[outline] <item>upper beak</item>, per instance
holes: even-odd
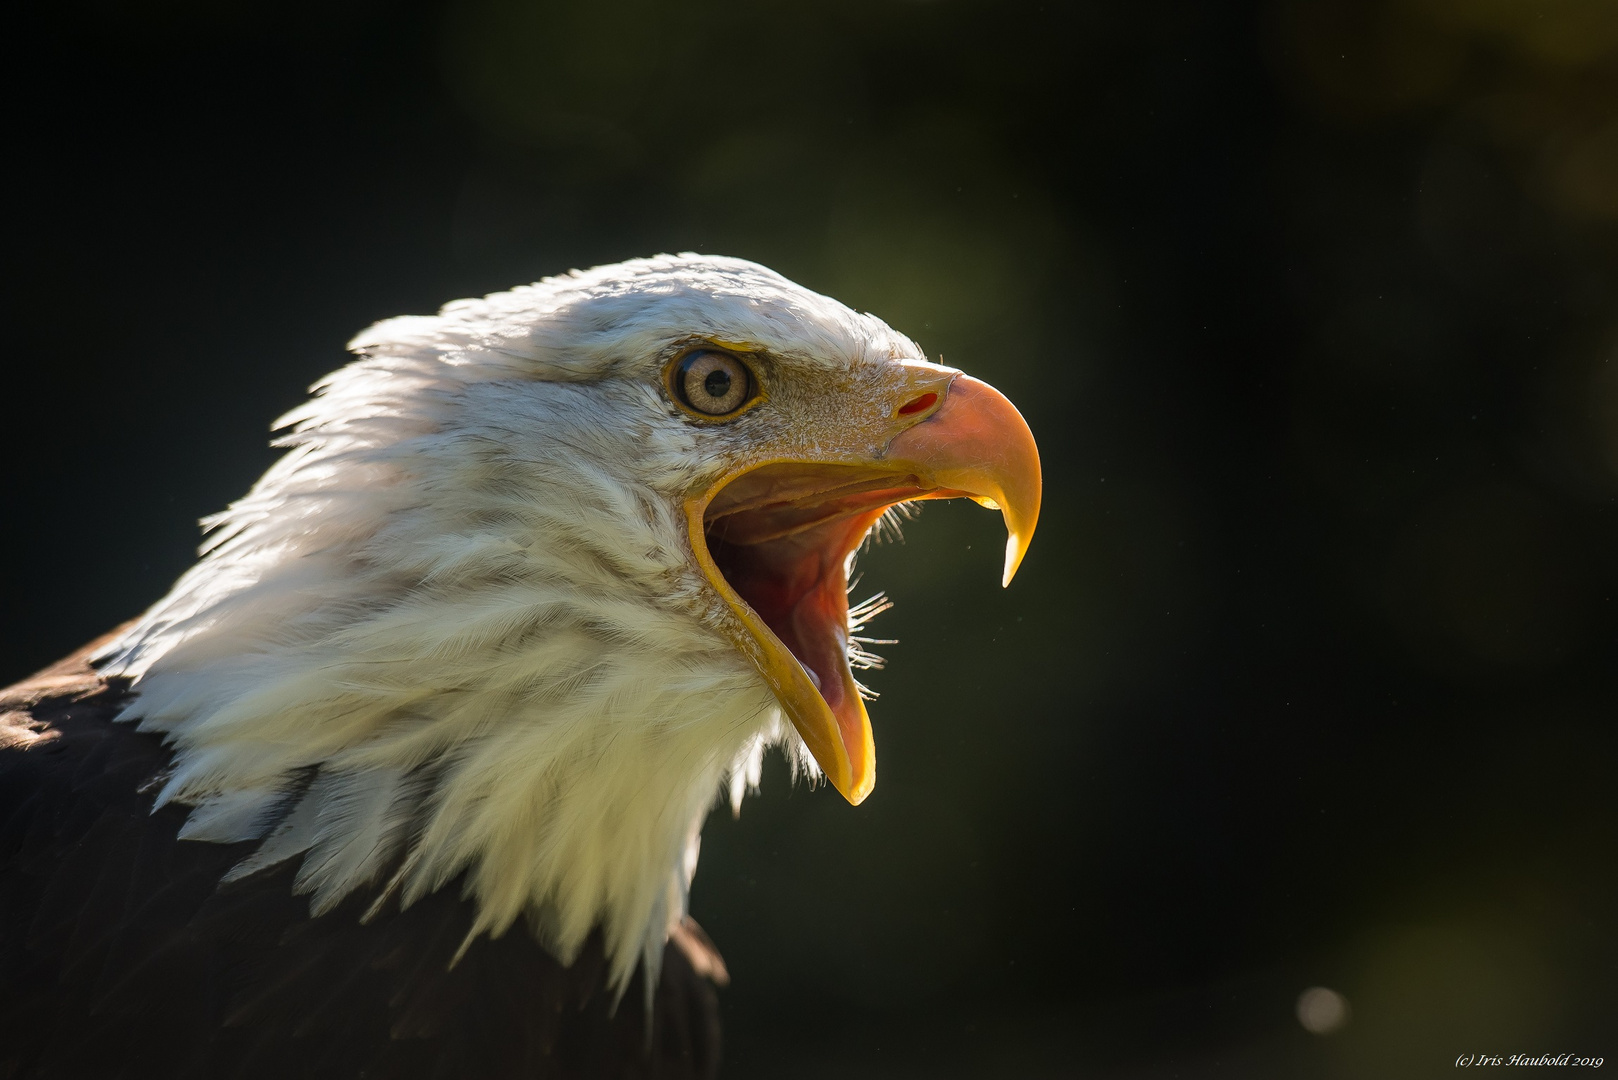
[[[1009,586],[1031,542],[1041,506],[1042,478],[1037,448],[1031,431],[1014,405],[994,387],[963,373],[953,380],[941,407],[926,420],[896,437],[889,446],[886,460],[897,468],[913,468],[919,476],[938,487],[921,498],[968,497],[1002,513],[1008,533],[1002,584]]]
[[[825,432],[817,453],[755,461],[731,473],[686,504],[693,549],[705,573],[737,619],[731,636],[760,672],[832,785],[856,805],[874,788],[875,758],[871,724],[846,660],[847,613],[845,568],[849,557],[887,506],[909,500],[966,497],[1002,511],[1008,532],[1003,584],[1009,584],[1028,548],[1037,523],[1041,498],[1041,469],[1033,435],[1013,404],[990,385],[947,368],[914,363],[904,365],[908,385],[892,415],[864,419],[855,431]],[[748,573],[747,586],[769,613],[768,621],[727,578],[709,549],[706,531],[717,520],[725,527],[715,542],[750,554],[728,556],[735,573]],[[770,573],[815,583],[773,608]],[[800,650],[813,650],[816,625],[823,630],[820,651],[797,656],[781,639],[795,640]],[[824,655],[836,653],[835,671]],[[839,453],[838,441],[852,449]]]

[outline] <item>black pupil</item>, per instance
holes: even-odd
[[[726,370],[716,369],[707,374],[703,383],[703,388],[708,395],[714,398],[723,398],[729,391],[731,384],[731,376]]]

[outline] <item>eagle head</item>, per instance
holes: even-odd
[[[848,607],[848,572],[860,543],[891,507],[921,499],[967,497],[1002,510],[1009,529],[1004,578],[1008,583],[1033,534],[1042,490],[1035,442],[1013,405],[986,384],[932,362],[903,334],[750,262],[685,254],[604,266],[373,326],[349,344],[357,359],[319,382],[310,401],[278,421],[286,454],[209,528],[200,562],[102,656],[102,671],[131,678],[137,695],[123,716],[168,739],[174,756],[156,802],[189,805],[185,839],[258,842],[232,879],[301,856],[296,882],[319,914],[360,889],[405,905],[456,880],[477,908],[475,933],[502,934],[519,916],[566,963],[599,927],[619,992],[640,961],[653,977],[670,924],[683,915],[702,819],[720,791],[739,804],[769,746],[781,746],[799,774],[823,777],[853,804],[871,793],[876,766],[870,721],[851,668],[869,660],[855,635],[873,606]]]

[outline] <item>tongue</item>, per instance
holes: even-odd
[[[847,663],[847,596],[842,563],[832,568],[780,618],[761,612],[770,627],[805,668],[821,695],[838,719],[846,738],[849,734],[843,708],[852,689],[852,676]]]

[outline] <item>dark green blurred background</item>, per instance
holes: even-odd
[[[1318,3],[728,3],[66,1],[7,17],[5,607],[3,676],[21,676],[143,608],[191,561],[197,519],[241,493],[271,459],[265,429],[370,321],[602,261],[687,249],[747,256],[884,319],[1017,400],[1042,443],[1048,486],[1040,534],[1015,586],[998,590],[998,520],[969,506],[936,506],[865,561],[866,583],[900,602],[874,629],[902,640],[874,680],[882,779],[865,807],[789,786],[778,761],[740,818],[711,821],[692,906],[729,959],[729,1077],[1413,1077],[1448,1073],[1463,1052],[1618,1054],[1618,605],[1618,10],[1610,0],[1330,0]],[[1310,1035],[1293,1013],[1300,991],[1319,984],[1346,995],[1353,1016],[1333,1035]]]

